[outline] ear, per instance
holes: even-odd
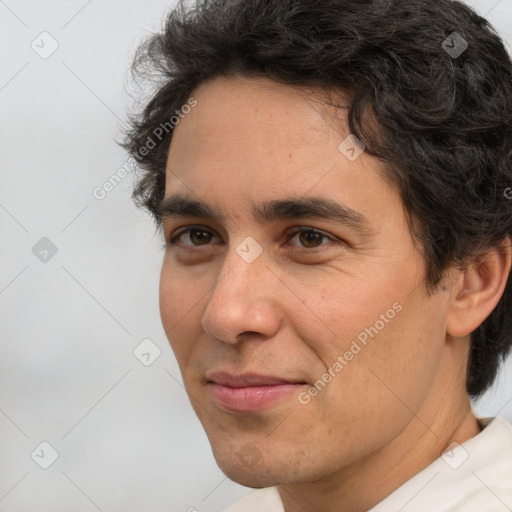
[[[495,308],[504,292],[511,266],[511,239],[507,236],[501,243],[484,254],[476,257],[465,269],[460,271],[451,290],[449,310],[447,320],[447,334],[456,337],[466,336],[479,327]]]

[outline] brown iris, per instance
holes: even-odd
[[[306,247],[318,247],[321,243],[323,236],[322,234],[311,231],[302,231],[299,236],[301,243]]]
[[[201,245],[208,244],[211,240],[212,234],[207,231],[197,230],[191,230],[189,234],[190,238],[190,239],[194,245]]]

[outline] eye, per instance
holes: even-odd
[[[172,245],[182,245],[188,247],[197,247],[209,245],[212,240],[216,238],[220,240],[215,234],[201,226],[189,226],[171,237],[169,243]]]
[[[300,244],[290,244],[295,247],[301,247],[309,249],[313,249],[327,244],[322,242],[322,240],[335,241],[335,239],[319,231],[315,230],[311,228],[304,228],[297,230],[290,235],[290,241],[297,237],[297,239]]]

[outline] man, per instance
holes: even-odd
[[[465,5],[451,0],[202,0],[192,7],[182,3],[170,14],[163,33],[153,36],[139,51],[134,67],[145,76],[157,74],[159,87],[141,114],[133,119],[124,145],[144,170],[133,196],[153,215],[166,240],[160,291],[161,317],[192,404],[205,429],[218,464],[229,478],[256,490],[228,511],[344,511],[504,511],[512,509],[512,427],[501,418],[476,418],[469,402],[489,388],[512,343],[512,287],[510,283],[512,216],[512,63],[501,41],[486,21]]]

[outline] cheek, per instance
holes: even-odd
[[[167,269],[165,262],[164,263],[160,274],[159,297],[160,314],[163,326],[168,336],[172,331],[173,326],[182,315],[183,303],[176,299],[181,295],[183,295],[183,289],[179,286],[180,281],[173,278],[172,274]]]
[[[334,416],[339,415],[340,420],[358,422],[357,418],[368,418],[377,411],[387,421],[391,430],[410,417],[410,410],[418,411],[434,382],[441,363],[444,338],[442,314],[443,302],[436,299],[428,299],[420,286],[412,295],[406,288],[389,288],[379,285],[374,288],[380,292],[360,289],[352,295],[353,301],[344,301],[335,308],[330,305],[328,313],[330,317],[332,330],[338,333],[327,346],[316,345],[315,350],[324,363],[326,370],[330,369],[335,376],[318,397]]]
[[[340,276],[338,273],[337,279],[324,279],[323,286],[312,291],[311,286],[297,292],[307,299],[302,301],[304,305],[303,314],[296,316],[300,323],[301,338],[310,346],[326,366],[332,365],[338,356],[342,356],[353,347],[353,342],[357,341],[361,347],[365,348],[365,342],[379,335],[395,322],[400,313],[401,306],[398,302],[399,292],[387,283],[370,282],[369,276],[349,275]],[[357,345],[352,351],[358,352]]]
[[[416,389],[431,382],[439,364],[444,336],[442,315],[443,301],[436,298],[428,298],[422,284],[418,285],[416,268],[410,265],[393,274],[372,272],[370,280],[369,274],[346,276],[342,279],[326,280],[322,287],[311,293],[311,288],[299,291],[307,300],[303,302],[307,309],[307,314],[299,316],[298,335],[309,347],[321,363],[315,371],[317,379],[330,369],[335,376],[333,388],[341,388],[372,395],[368,385],[384,388],[386,383],[409,396],[406,384]],[[385,383],[378,382],[379,376]],[[312,327],[320,325],[321,329]]]
[[[159,295],[160,297],[160,312],[163,320],[172,324],[179,324],[186,320],[189,314],[197,314],[198,306],[206,291],[210,285],[210,281],[204,283],[204,276],[202,276],[192,267],[181,267],[174,262],[171,255],[166,255],[163,262],[160,277]]]
[[[161,322],[167,337],[180,366],[188,359],[193,348],[193,341],[198,338],[198,334],[200,330],[200,323],[202,312],[201,308],[204,307],[204,292],[201,293],[201,288],[188,276],[180,272],[174,271],[174,267],[164,261],[160,277],[159,298]]]

